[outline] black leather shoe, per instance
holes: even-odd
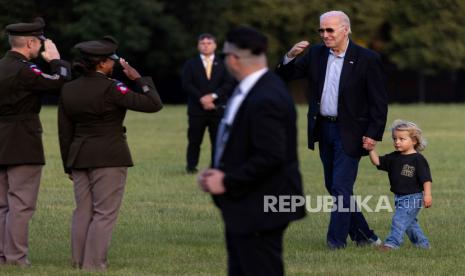
[[[347,246],[343,245],[345,246],[338,246],[333,244],[329,242],[327,242],[327,248],[332,251],[337,250],[343,249]]]
[[[193,168],[187,167],[186,170],[187,173],[190,174],[194,174],[198,172],[197,168]]]

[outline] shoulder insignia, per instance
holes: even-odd
[[[38,66],[34,64],[30,64],[29,67],[36,75],[41,75],[42,73],[42,71],[37,67]]]
[[[51,75],[45,73],[41,73],[41,76],[48,79],[55,80],[57,80],[61,77],[57,74]]]
[[[119,81],[117,81],[116,87],[120,93],[124,95],[130,91],[128,87],[123,83]]]

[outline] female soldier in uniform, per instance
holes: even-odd
[[[74,46],[81,52],[81,59],[75,63],[75,69],[81,72],[82,76],[66,84],[62,89],[62,94],[59,105],[59,136],[61,153],[65,170],[73,180],[76,206],[73,213],[71,230],[72,260],[74,266],[87,270],[96,271],[105,270],[107,265],[107,254],[113,229],[122,200],[128,167],[133,165],[126,139],[123,122],[127,109],[144,112],[158,112],[162,107],[161,100],[150,77],[143,77],[123,59],[116,56],[117,42],[112,37],[107,36],[99,40],[81,42]],[[109,77],[116,62],[119,62],[128,78],[135,81],[140,91],[133,91],[124,84]]]

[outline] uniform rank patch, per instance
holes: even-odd
[[[28,67],[37,75],[41,75],[42,73],[42,71],[34,64],[32,64]]]
[[[45,73],[41,73],[41,76],[48,79],[55,80],[57,80],[61,77],[60,76],[56,74],[52,75],[47,74]]]
[[[124,83],[120,82],[119,81],[116,85],[116,87],[120,92],[120,93],[124,95],[129,92],[129,90]]]

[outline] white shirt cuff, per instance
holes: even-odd
[[[290,58],[287,56],[287,52],[284,56],[283,65],[285,65],[292,61],[295,57],[294,58]]]

